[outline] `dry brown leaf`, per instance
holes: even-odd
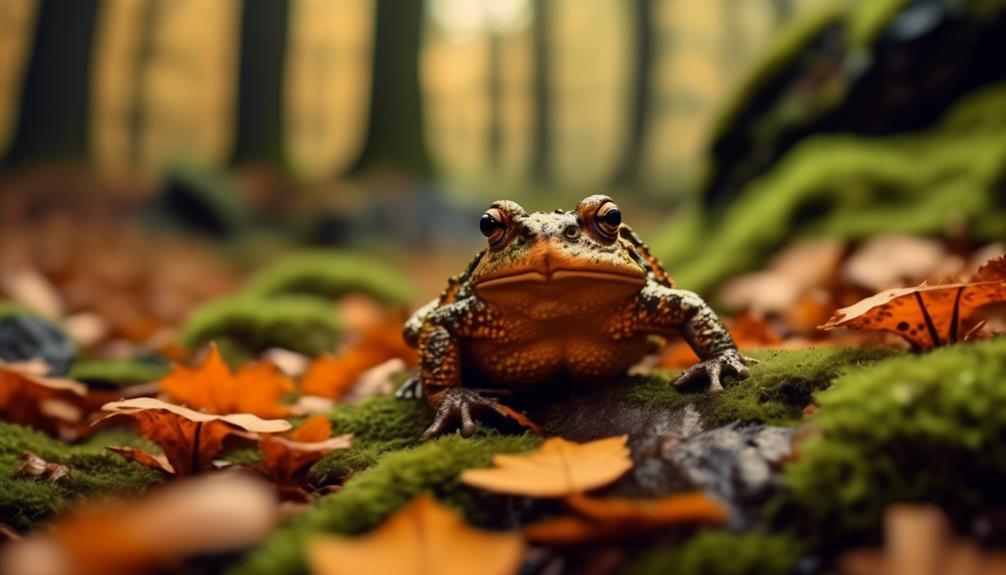
[[[917,349],[929,349],[961,340],[966,331],[966,324],[979,308],[989,304],[1006,301],[1006,256],[1002,256],[983,265],[970,282],[939,285],[922,285],[910,288],[900,288],[883,291],[848,307],[838,310],[821,329],[829,330],[838,327],[862,330],[885,331],[899,335]]]
[[[278,483],[287,485],[303,483],[309,467],[328,452],[351,448],[351,435],[342,435],[331,438],[331,422],[327,417],[316,415],[307,419],[305,423],[290,433],[289,437],[267,436],[260,439],[259,446],[264,458],[257,468]]]
[[[493,462],[496,467],[483,469],[468,469],[461,474],[461,481],[468,485],[495,492],[536,497],[561,497],[584,492],[610,483],[617,479],[632,467],[626,436],[617,436],[581,444],[558,438],[547,439],[537,450],[526,454],[494,456]]]
[[[176,365],[171,373],[160,381],[160,388],[175,400],[194,408],[217,414],[240,413],[249,413],[263,417],[282,417],[288,414],[288,407],[280,403],[283,396],[293,390],[293,383],[275,365],[265,362],[252,363],[242,367],[233,373],[215,345],[211,344],[207,354],[201,364],[194,368]]]
[[[704,524],[724,524],[730,516],[727,509],[701,492],[674,495],[659,499],[596,499],[583,496],[567,497],[566,504],[575,514],[533,524],[524,528],[525,537],[532,542],[551,545],[574,545],[595,542],[631,539],[677,526]]]
[[[185,475],[212,468],[212,460],[222,450],[224,439],[239,430],[253,433],[277,433],[289,430],[291,426],[286,420],[264,420],[250,414],[237,414],[219,415],[203,413],[151,398],[136,398],[106,404],[101,408],[110,413],[95,421],[95,425],[114,416],[125,415],[136,420],[141,435],[157,443],[176,474]],[[154,456],[139,458],[132,454],[126,456],[143,463],[149,463]]]
[[[50,484],[54,484],[64,477],[70,475],[70,468],[65,465],[52,462],[48,462],[33,452],[27,451],[23,451],[21,459],[22,463],[18,467],[15,472],[15,476],[19,478],[45,478]]]
[[[8,546],[0,557],[0,572],[24,575],[95,575],[161,572],[164,566],[171,564],[177,569],[179,560],[195,555],[236,550],[249,547],[261,541],[273,528],[276,520],[276,502],[271,487],[258,479],[234,474],[223,474],[173,483],[158,489],[135,502],[91,504],[62,516],[54,529],[33,535],[15,546]]]
[[[77,405],[87,394],[87,388],[84,384],[66,379],[46,377],[49,368],[44,362],[36,361],[10,363],[0,361],[0,415],[7,421],[30,426],[52,433],[58,431],[61,424],[75,425],[79,422],[82,415],[79,410],[60,409],[64,404]],[[52,402],[61,402],[55,406]]]
[[[105,449],[115,453],[130,461],[134,461],[148,467],[162,471],[169,474],[175,474],[175,469],[164,454],[152,454],[135,447],[123,446],[106,446]]]
[[[444,575],[512,575],[518,571],[524,552],[524,543],[518,533],[497,533],[480,530],[469,526],[455,513],[445,508],[428,496],[421,496],[369,533],[361,537],[325,536],[316,538],[308,543],[308,559],[313,575],[355,575],[362,572],[402,575],[423,575],[433,573]]]
[[[350,344],[337,356],[322,355],[312,364],[301,381],[301,392],[307,395],[314,395],[338,400],[347,394],[368,370],[395,358],[403,360],[407,366],[417,365],[416,351],[408,346],[401,336],[401,321],[386,321],[365,329],[356,341]]]

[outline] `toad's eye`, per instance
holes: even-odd
[[[599,230],[604,234],[608,236],[615,236],[621,223],[621,214],[617,205],[613,202],[607,201],[598,210],[596,214],[596,220]]]
[[[504,217],[500,210],[496,208],[491,208],[481,216],[479,224],[481,233],[491,241],[495,241],[501,238],[505,231]]]

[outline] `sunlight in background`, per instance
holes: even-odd
[[[238,69],[238,27],[241,4],[236,0],[107,0],[100,5],[94,45],[91,131],[93,153],[99,165],[108,168],[135,166],[157,168],[178,159],[218,167],[228,161],[234,145],[236,92]]]
[[[291,5],[284,88],[284,129],[288,159],[294,172],[305,180],[320,180],[345,171],[356,158],[364,142],[371,90],[374,32],[374,0],[292,0]]]
[[[27,62],[27,56],[30,52],[34,31],[33,25],[38,5],[37,0],[0,0],[0,157],[5,153],[10,143],[17,120],[16,116],[21,96],[19,89]]]

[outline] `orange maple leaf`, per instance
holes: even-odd
[[[556,437],[547,440],[536,450],[526,454],[494,456],[493,461],[496,467],[483,469],[470,469],[463,472],[460,478],[463,483],[493,492],[536,497],[560,497],[584,492],[613,482],[632,467],[626,436],[617,436],[581,444]]]
[[[331,438],[331,421],[324,416],[316,415],[307,419],[305,423],[289,434],[289,437],[263,436],[259,443],[264,458],[256,467],[279,484],[293,485],[302,483],[309,467],[327,453],[332,451],[351,448],[351,435],[342,435]]]
[[[95,421],[96,424],[119,415],[128,416],[136,420],[141,436],[158,443],[171,469],[165,469],[158,457],[146,453],[142,455],[117,448],[116,452],[144,464],[180,475],[187,475],[212,468],[212,460],[222,450],[224,440],[227,436],[241,431],[253,434],[282,432],[290,429],[291,425],[286,420],[264,420],[252,414],[240,414],[218,415],[199,412],[152,398],[138,398],[105,404],[102,409],[110,413]]]
[[[307,395],[315,395],[336,400],[341,399],[364,373],[374,367],[394,358],[402,359],[408,367],[418,364],[416,351],[408,346],[403,340],[401,332],[401,322],[384,322],[365,329],[357,340],[351,343],[337,356],[323,355],[313,363],[301,381],[301,392]]]
[[[362,571],[403,575],[419,575],[433,573],[448,575],[469,575],[476,573],[487,575],[512,575],[518,571],[524,552],[524,544],[519,533],[497,533],[480,530],[469,526],[455,513],[445,508],[428,496],[420,496],[373,531],[361,537],[323,536],[310,541],[308,547],[308,558],[312,573],[319,575],[337,575],[356,574]]]
[[[828,330],[840,327],[862,330],[885,331],[897,334],[917,349],[931,349],[963,339],[965,325],[981,306],[1006,301],[1006,255],[985,263],[970,281],[936,285],[923,284],[913,287],[886,290],[837,311],[821,329]]]
[[[172,398],[193,408],[217,414],[240,413],[249,413],[267,418],[282,417],[288,414],[288,407],[280,403],[283,396],[293,390],[293,383],[273,364],[266,362],[258,362],[245,365],[233,373],[220,354],[217,346],[212,344],[202,363],[193,369],[176,364],[172,372],[160,381],[160,388]]]
[[[79,410],[80,400],[87,395],[87,388],[84,384],[66,379],[46,377],[49,368],[44,362],[36,361],[8,363],[0,360],[0,414],[5,419],[12,422],[30,426],[51,433],[57,432],[62,424],[76,425],[82,416]]]
[[[529,541],[551,545],[573,545],[593,542],[629,539],[668,529],[675,526],[702,524],[724,524],[729,517],[729,513],[722,505],[700,492],[673,495],[659,499],[595,499],[576,494],[564,500],[574,514],[529,525],[524,528],[524,535]]]

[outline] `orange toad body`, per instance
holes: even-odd
[[[654,337],[679,331],[703,361],[685,371],[675,384],[708,377],[711,391],[721,391],[720,374],[729,373],[746,378],[745,360],[738,353],[730,335],[707,304],[694,293],[674,288],[670,278],[634,232],[621,221],[621,212],[612,200],[599,194],[582,200],[573,212],[529,213],[512,201],[494,202],[479,224],[490,245],[473,259],[463,274],[452,279],[442,295],[417,311],[407,322],[403,331],[407,342],[420,350],[421,367],[418,377],[405,391],[419,387],[437,414],[424,438],[443,432],[454,420],[460,422],[463,436],[474,432],[473,413],[494,404],[474,389],[497,388],[512,390],[560,382],[597,383],[616,378],[653,349]]]

